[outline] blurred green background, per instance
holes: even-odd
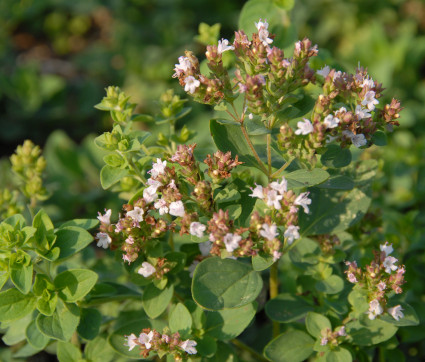
[[[170,88],[183,95],[177,81],[172,78],[174,64],[185,49],[192,49],[201,59],[206,46],[201,42],[206,36],[197,37],[199,23],[221,24],[220,37],[233,39],[233,31],[237,29],[239,15],[246,1],[180,0],[0,0],[0,157],[8,157],[24,139],[29,138],[44,148],[48,164],[46,185],[53,196],[45,204],[54,220],[78,217],[94,217],[98,210],[113,206],[118,211],[122,202],[115,195],[100,190],[99,171],[104,161],[94,152],[93,137],[109,128],[111,123],[106,114],[93,108],[101,99],[107,85],[118,85],[138,104],[137,113],[158,113],[157,101],[161,93]],[[358,64],[367,66],[373,78],[384,84],[387,103],[393,96],[402,101],[401,125],[389,138],[387,147],[369,149],[364,156],[382,159],[381,171],[375,185],[375,202],[372,210],[382,219],[378,229],[405,257],[409,292],[416,301],[415,307],[424,324],[425,320],[425,157],[425,0],[273,0],[276,4],[289,10],[282,19],[294,40],[306,36],[319,45],[321,61],[352,73]],[[425,326],[404,328],[400,334],[403,353],[409,361],[425,360]],[[183,121],[192,129],[203,131],[212,111],[205,106],[191,103],[195,110]],[[8,184],[7,162],[5,158],[0,164],[0,188]],[[203,147],[208,144],[208,135],[204,133],[195,139]],[[400,361],[388,355],[383,360]]]

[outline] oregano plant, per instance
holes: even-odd
[[[311,61],[320,50],[306,38],[295,43],[291,55],[274,45],[275,39],[266,20],[258,19],[253,35],[237,30],[233,43],[224,38],[206,48],[205,60],[201,61],[189,50],[179,58],[173,74],[191,100],[214,107],[215,115],[206,126],[217,149],[205,155],[192,140],[196,134],[185,126],[177,131],[177,122],[190,112],[187,101],[170,90],[161,95],[158,115],[134,114],[136,106],[120,88],[110,86],[97,108],[110,114],[114,126],[94,140],[105,162],[100,174],[102,188],[118,193],[125,202],[120,210],[105,209],[92,219],[74,219],[55,226],[48,214],[36,204],[49,196],[41,181],[45,164],[40,149],[27,140],[11,158],[12,168],[20,180],[16,190],[2,190],[0,237],[0,318],[5,344],[22,343],[18,356],[26,357],[43,350],[54,351],[60,361],[123,361],[131,359],[190,361],[232,361],[238,358],[254,361],[340,361],[367,360],[386,343],[397,343],[395,336],[399,328],[419,324],[415,311],[406,302],[404,268],[397,250],[375,231],[375,218],[371,210],[372,186],[378,167],[377,161],[366,156],[368,147],[385,145],[385,133],[394,131],[402,107],[395,97],[388,105],[382,102],[383,87],[361,66],[349,73],[324,65],[314,70]],[[140,123],[151,125],[149,132],[139,127]],[[366,241],[362,235],[373,235]]]

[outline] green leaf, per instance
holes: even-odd
[[[287,293],[283,293],[267,302],[265,307],[265,311],[268,317],[274,321],[282,323],[287,323],[296,321],[302,319],[308,312],[313,310],[313,307],[308,303],[302,297],[294,295]]]
[[[331,276],[323,280],[318,281],[315,286],[318,291],[323,293],[330,294],[336,294],[340,292],[344,289],[344,282],[342,278],[336,275],[331,275]]]
[[[68,270],[58,274],[54,280],[54,284],[58,292],[59,297],[66,302],[71,303],[75,302],[82,299],[93,288],[98,278],[98,274],[90,270],[84,269],[76,269],[74,270]]]
[[[216,354],[217,348],[217,344],[215,339],[208,335],[204,335],[200,338],[196,338],[197,346],[196,345],[197,352],[200,356],[207,357],[211,357]]]
[[[96,309],[92,309],[84,308],[86,309],[81,309],[81,313],[80,322],[77,328],[78,334],[83,338],[87,340],[92,340],[98,335],[102,320],[102,316],[100,312]]]
[[[65,304],[59,300],[55,311],[52,316],[46,316],[39,314],[36,320],[38,329],[45,335],[51,338],[63,341],[69,341],[78,326],[80,319],[80,312],[78,307],[74,304]]]
[[[85,356],[89,361],[98,362],[108,362],[112,360],[116,359],[115,353],[105,337],[104,335],[96,337],[95,339],[89,341],[86,345],[84,351]]]
[[[55,241],[55,237],[53,232],[54,228],[53,224],[50,218],[42,208],[35,216],[33,220],[33,227],[37,229],[34,235],[35,244],[41,253],[44,254],[51,249]]]
[[[3,220],[2,223],[8,224],[9,225],[16,229],[22,229],[26,224],[25,218],[20,214],[15,214]]]
[[[299,222],[302,236],[313,235],[330,234],[345,230],[359,221],[366,214],[371,202],[371,198],[362,191],[356,188],[348,192],[330,190],[326,190],[312,189],[309,196],[312,201],[309,214],[300,213]]]
[[[36,302],[36,298],[31,294],[26,295],[22,293],[16,289],[9,289],[0,293],[0,322],[5,322],[17,320],[32,312],[35,308]]]
[[[27,358],[36,354],[41,351],[38,349],[34,348],[31,344],[27,343],[11,356],[13,356],[13,358]]]
[[[350,352],[346,349],[342,347],[338,346],[337,349],[330,351],[327,352],[325,356],[326,360],[326,362],[352,362],[352,356]]]
[[[154,117],[150,115],[146,114],[134,114],[131,119],[133,122],[137,122],[152,123],[154,122]]]
[[[33,271],[33,266],[31,260],[31,256],[19,249],[16,253],[12,254],[9,260],[9,267],[10,277],[14,285],[24,294],[28,294],[30,290],[32,285]]]
[[[224,189],[220,190],[214,197],[215,202],[218,203],[222,203],[234,201],[238,200],[242,197],[241,196],[237,189],[237,185],[232,184],[230,185]]]
[[[331,176],[327,172],[321,169],[317,168],[311,171],[302,169],[286,174],[285,173],[285,177],[288,181],[288,189],[297,189],[307,187],[309,187],[320,184],[327,180]]]
[[[32,315],[28,314],[20,319],[15,321],[9,322],[2,322],[0,326],[2,333],[2,341],[7,345],[11,346],[16,344],[25,340],[26,338],[25,332],[27,327],[32,320]]]
[[[352,317],[358,318],[359,317],[363,315],[368,311],[369,307],[367,291],[361,289],[359,290],[354,290],[350,292],[348,296],[348,300],[352,307],[352,314],[351,312]]]
[[[292,262],[299,267],[304,267],[309,265],[313,265],[318,263],[319,256],[321,252],[320,248],[317,242],[311,239],[304,237],[297,241],[293,248],[291,248],[289,252],[289,256]]]
[[[389,323],[399,327],[406,326],[415,326],[419,325],[420,322],[418,317],[415,311],[409,304],[405,303],[400,303],[402,307],[402,311],[404,315],[404,317],[399,319],[397,322],[391,315],[387,314],[382,315],[380,318],[381,320]],[[391,304],[386,307],[391,308]]]
[[[293,8],[295,4],[295,0],[273,0],[274,3],[278,6],[288,11],[292,9]]]
[[[308,312],[305,321],[306,326],[307,330],[310,334],[312,336],[316,339],[320,338],[322,336],[321,331],[325,329],[329,329],[332,330],[332,326],[331,323],[328,318],[320,314],[312,312]]]
[[[79,348],[71,343],[59,341],[57,345],[57,355],[59,362],[74,362],[78,361],[82,358],[82,354]]]
[[[343,175],[337,175],[331,177],[326,181],[319,185],[317,186],[320,188],[324,189],[345,190],[351,190],[354,188],[355,184],[353,180],[347,176]]]
[[[99,220],[95,219],[76,219],[65,222],[58,229],[62,229],[66,227],[72,226],[81,228],[85,230],[90,230],[98,226],[99,224]]]
[[[326,152],[321,156],[321,161],[324,166],[332,168],[339,168],[347,166],[351,163],[352,157],[350,150],[347,148],[342,148],[337,145],[329,145]]]
[[[242,213],[242,206],[238,204],[234,204],[234,205],[225,206],[224,211],[228,211],[229,215],[229,218],[232,220],[237,220]]]
[[[264,355],[273,362],[300,362],[305,360],[312,354],[314,341],[309,335],[304,332],[296,330],[291,330],[280,335],[267,344],[264,350]]]
[[[129,172],[125,169],[115,168],[108,165],[105,165],[101,170],[100,175],[100,179],[102,187],[106,190],[118,182],[123,178],[129,176]]]
[[[34,348],[42,350],[46,347],[50,340],[50,338],[41,333],[39,329],[37,328],[36,321],[32,320],[30,324],[27,326],[25,334],[28,341]]]
[[[387,137],[385,133],[381,131],[376,131],[372,138],[373,145],[374,144],[378,146],[383,146],[387,145]]]
[[[351,337],[354,344],[361,346],[368,346],[384,342],[394,336],[398,329],[397,327],[391,324],[379,319],[371,320],[366,315],[362,315],[360,318],[354,321],[350,322],[346,325],[347,333]]]
[[[186,265],[186,254],[182,252],[169,252],[165,254],[165,259],[166,257],[167,261],[173,265],[172,268],[169,273],[172,274],[176,274],[183,270],[185,265]]]
[[[220,340],[229,340],[235,338],[242,333],[252,320],[256,313],[256,306],[253,302],[242,307],[232,309],[213,312],[208,310],[206,313],[206,321],[205,332],[209,335]]]
[[[171,313],[169,317],[169,326],[172,333],[178,332],[184,336],[188,335],[192,327],[192,318],[190,313],[186,307],[182,303],[178,303]]]
[[[252,257],[252,266],[255,271],[261,271],[267,269],[274,263],[274,259],[272,256],[264,254],[263,252]]]
[[[170,302],[172,298],[174,290],[174,286],[172,284],[167,286],[162,290],[158,289],[152,284],[148,285],[143,294],[142,303],[144,309],[146,313],[150,318],[154,319],[161,315],[165,310]]]
[[[66,258],[78,252],[83,249],[90,244],[93,240],[92,235],[81,227],[73,226],[64,226],[57,230],[56,233],[57,237],[56,241],[55,246],[60,248],[59,260]]]
[[[212,258],[207,258],[198,265],[195,270],[192,282],[192,295],[194,300],[204,309],[217,310],[241,307],[255,300],[262,288],[262,280],[260,275],[249,265],[230,259],[222,259],[214,257]]]
[[[55,311],[58,300],[58,296],[54,291],[50,291],[47,289],[45,289],[42,294],[40,298],[37,299],[37,304],[36,306],[39,312],[47,316],[49,316],[53,315],[54,311]]]
[[[244,162],[246,166],[251,166],[259,168],[258,163],[253,155],[251,150],[247,142],[242,133],[240,126],[235,125],[231,124],[221,124],[214,120],[210,120],[210,131],[217,148],[223,152],[231,151],[231,154],[233,158],[237,155],[239,156],[238,160]]]

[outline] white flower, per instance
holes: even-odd
[[[367,77],[367,78],[364,79],[363,82],[360,86],[362,88],[366,87],[369,88],[373,88],[374,86],[374,82],[372,78]]]
[[[263,187],[260,185],[254,184],[257,186],[253,189],[254,188],[250,188],[252,192],[252,194],[248,196],[255,197],[262,199],[264,198]]]
[[[267,47],[274,41],[270,38],[268,38],[269,34],[268,29],[268,25],[269,25],[266,20],[263,23],[260,18],[260,20],[257,24],[256,22],[255,24],[257,28],[260,41],[262,42],[265,47]]]
[[[349,281],[349,282],[353,283],[357,283],[358,281],[357,279],[353,273],[349,273],[348,272],[347,277]]]
[[[96,238],[98,241],[97,245],[98,247],[102,247],[105,249],[107,249],[111,243],[112,241],[111,237],[106,233],[102,232],[100,232],[96,234]]]
[[[153,185],[152,185],[143,190],[143,199],[148,203],[150,203],[154,201],[158,198],[157,191],[157,187],[156,187]]]
[[[376,93],[373,91],[368,91],[365,95],[365,96],[362,102],[361,103],[362,105],[367,107],[371,111],[375,109],[375,105],[380,103],[379,102],[379,101],[375,99],[375,97]]]
[[[348,335],[346,333],[345,326],[340,326],[342,327],[338,330],[337,335],[340,336],[344,336]]]
[[[269,225],[265,223],[262,225],[262,229],[260,231],[260,235],[264,238],[270,241],[274,240],[278,235],[277,231],[277,227],[276,224]]]
[[[266,204],[271,207],[273,207],[278,210],[279,209],[281,209],[281,205],[279,201],[282,200],[283,196],[278,194],[277,191],[273,190],[268,190],[267,193],[267,200]]]
[[[303,192],[305,193],[301,193],[295,200],[294,204],[299,206],[303,207],[305,213],[307,214],[309,213],[309,209],[308,205],[310,205],[312,201],[308,198],[309,192]]]
[[[154,266],[147,262],[143,262],[142,265],[142,267],[136,272],[146,278],[150,276],[154,273],[156,272],[156,270]]]
[[[273,262],[276,262],[282,255],[282,253],[277,251],[278,250],[274,250],[272,256],[273,254]]]
[[[321,339],[321,343],[320,341],[321,346],[327,345],[328,341],[328,338],[326,337],[322,337]]]
[[[202,256],[208,256],[210,252],[212,246],[212,242],[210,241],[205,241],[207,242],[199,243],[198,246]]]
[[[125,240],[126,243],[129,244],[133,244],[134,242],[134,238],[132,236],[128,236]]]
[[[140,334],[138,339],[139,343],[144,344],[147,350],[151,348],[151,343],[150,343],[153,337],[153,331],[150,331],[149,334],[143,333]]]
[[[240,235],[229,233],[228,233],[224,236],[223,241],[224,243],[227,251],[230,252],[232,252],[239,247],[239,243],[241,239],[242,239]]]
[[[158,175],[163,174],[165,173],[165,169],[167,162],[168,161],[163,161],[159,158],[158,157],[156,163],[152,163],[152,169],[148,172],[150,173],[152,177],[156,178]]]
[[[347,111],[345,107],[341,107],[339,110],[335,111],[335,116],[336,116],[341,113],[346,113]]]
[[[282,181],[279,183],[275,181],[270,184],[270,187],[278,192],[282,195],[287,191],[287,180],[283,177],[282,176]]]
[[[342,135],[346,137],[351,139],[354,135],[351,131],[347,130],[343,130],[345,131],[342,131]]]
[[[369,311],[368,315],[369,319],[374,320],[376,317],[377,316],[383,313],[383,309],[378,300],[374,299],[369,304]]]
[[[206,226],[199,222],[192,222],[190,225],[190,234],[196,236],[200,238],[204,235],[204,231],[206,230]]]
[[[184,341],[180,343],[180,346],[183,350],[189,354],[196,354],[197,352],[196,348],[194,347],[197,345],[196,341],[187,339],[189,340]]]
[[[154,207],[159,210],[159,214],[162,215],[163,215],[168,213],[168,209],[167,202],[163,199],[162,198],[155,202]]]
[[[287,238],[287,242],[289,245],[292,244],[295,239],[300,239],[299,228],[298,226],[291,225],[287,227],[284,233],[284,237]]]
[[[253,115],[251,112],[248,116],[248,117],[251,121],[253,119]]]
[[[326,65],[326,66],[324,67],[320,70],[316,71],[316,73],[324,77],[325,78],[327,77],[330,72],[330,67]]]
[[[386,256],[390,255],[393,251],[393,249],[392,244],[388,244],[387,240],[385,243],[385,244],[380,245],[380,250],[384,252]]]
[[[371,118],[371,115],[368,110],[369,109],[364,108],[360,105],[357,105],[355,110],[355,114],[361,119]]]
[[[173,77],[177,77],[181,74],[186,72],[186,71],[192,67],[191,63],[188,57],[181,56],[177,59],[179,60],[179,64],[175,64],[175,69],[174,67],[175,73],[173,76]]]
[[[387,257],[386,257],[383,263],[383,265],[385,268],[385,272],[390,274],[391,272],[396,270],[399,268],[395,265],[394,264],[399,260],[394,257],[390,256],[389,256]]]
[[[394,307],[388,309],[388,313],[397,321],[401,318],[405,317],[404,316],[404,313],[402,312],[403,308],[402,309],[401,305],[398,305]]]
[[[224,52],[228,50],[234,50],[234,46],[233,45],[229,45],[229,41],[226,39],[222,39],[218,41],[218,45],[217,48],[218,54],[222,54]]]
[[[325,117],[324,122],[325,126],[329,129],[331,129],[337,127],[340,121],[339,118],[335,117],[331,114],[329,114],[329,115]]]
[[[124,345],[129,347],[129,351],[131,351],[136,345],[137,347],[137,343],[135,342],[137,339],[136,335],[132,334],[128,336],[126,336],[127,340],[125,344],[124,342]]]
[[[303,118],[304,120],[304,122],[301,121],[297,123],[297,125],[298,129],[295,132],[295,134],[300,135],[306,135],[314,131],[314,129],[312,123],[307,119]]]
[[[198,260],[194,260],[190,266],[188,268],[190,278],[193,278],[194,272],[196,268],[196,266],[201,262]]]
[[[169,204],[169,214],[178,217],[183,217],[185,214],[184,206],[182,201],[176,201]]]
[[[143,209],[137,206],[132,209],[134,210],[128,211],[126,215],[130,217],[135,221],[139,222],[143,221],[143,217],[144,211]]]
[[[187,76],[184,80],[185,85],[184,90],[192,94],[195,93],[196,89],[196,88],[200,86],[200,81],[195,78],[192,76]]]
[[[380,281],[377,286],[380,291],[384,291],[386,289],[386,285],[385,282],[381,281]]]
[[[333,81],[334,83],[337,79],[342,77],[343,75],[341,71],[336,71],[333,76]]]
[[[352,136],[351,140],[353,144],[353,145],[359,148],[366,145],[367,143],[367,141],[364,135],[362,134],[355,134],[357,135],[353,135],[353,138]]]
[[[149,178],[147,181],[147,183],[150,187],[151,185],[153,190],[154,188],[156,193],[156,191],[160,186],[162,186],[162,183],[160,181],[152,179],[153,178]]]
[[[106,210],[105,208],[105,213],[103,216],[99,211],[98,214],[98,219],[101,223],[106,225],[110,225],[111,209]]]

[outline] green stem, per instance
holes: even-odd
[[[277,178],[279,174],[285,170],[292,162],[295,158],[296,157],[290,157],[286,163],[278,170],[271,175],[270,177],[273,179],[273,178]]]
[[[175,131],[175,120],[173,119],[174,120],[170,121],[170,136],[169,134],[170,140],[171,140],[171,136],[174,135]],[[172,153],[173,154],[175,153],[176,149],[176,143],[173,141],[171,141],[171,145]]]
[[[244,136],[252,152],[260,167],[266,175],[268,175],[268,171],[261,160],[256,151],[253,145],[245,128],[243,124],[243,122],[241,122],[241,129]]]
[[[237,347],[241,349],[250,353],[255,359],[257,361],[265,362],[268,361],[266,358],[261,355],[261,354],[239,340],[238,339],[234,339],[230,341]]]
[[[273,299],[277,297],[279,293],[279,289],[278,270],[278,261],[271,266],[270,271],[270,281],[269,279],[270,286],[269,284],[270,299]],[[277,322],[273,321],[273,338],[277,337],[280,333],[280,324]]]
[[[174,236],[173,232],[170,232],[169,237],[169,245],[171,249],[171,251],[174,251],[174,241],[173,234]]]
[[[267,150],[268,168],[268,174],[270,180],[272,174],[271,169],[272,171],[271,151],[271,134],[267,134]]]

